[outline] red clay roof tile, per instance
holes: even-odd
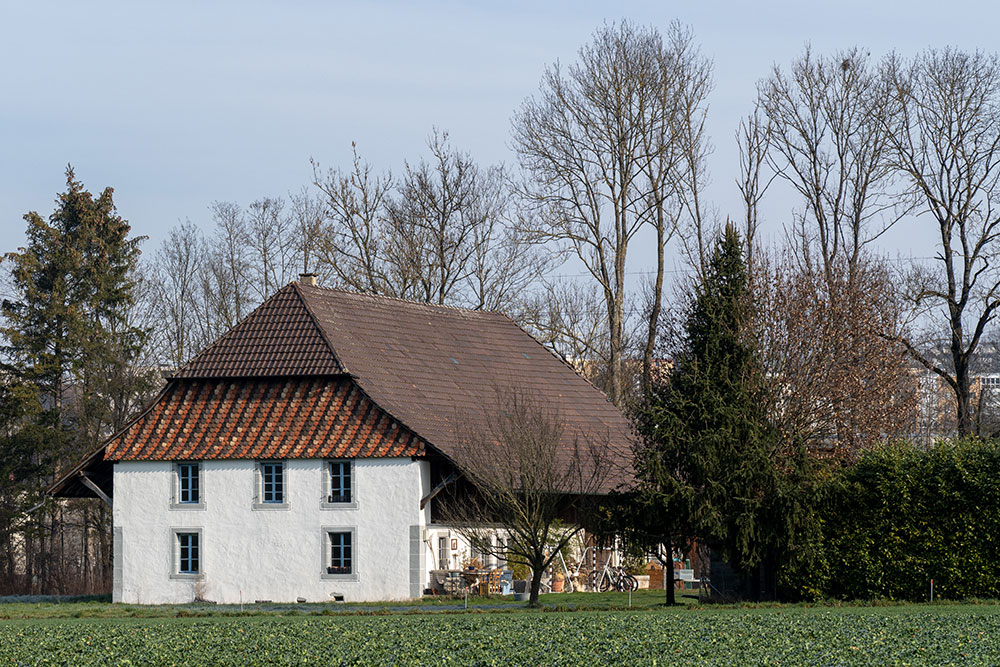
[[[307,458],[397,456],[420,456],[426,453],[426,443],[408,429],[398,427],[391,417],[372,403],[349,378],[272,378],[217,380],[173,380],[149,410],[107,443],[105,459],[115,461],[138,460],[185,460],[251,458]],[[363,414],[356,414],[358,405],[363,406]]]

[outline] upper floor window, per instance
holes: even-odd
[[[329,463],[330,469],[330,493],[328,497],[328,503],[352,503],[352,466],[351,461],[334,461]]]
[[[284,502],[285,497],[284,490],[284,466],[283,462],[264,462],[260,464],[261,478],[261,499],[263,503],[279,504]]]
[[[181,504],[196,504],[200,502],[200,466],[196,463],[183,463],[177,465],[178,487],[178,502]]]

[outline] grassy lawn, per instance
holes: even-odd
[[[373,603],[358,603],[296,604],[292,603],[229,605],[200,604],[168,605],[144,605],[112,604],[100,602],[46,603],[18,603],[0,604],[0,619],[87,618],[156,618],[184,616],[318,615],[341,614],[426,612],[465,610],[465,598],[439,597],[428,597],[423,599]],[[559,593],[543,595],[539,598],[543,608],[553,610],[602,610],[630,608],[630,599],[627,593],[608,592],[604,593]],[[505,611],[518,611],[525,608],[525,602],[513,602],[513,596],[500,596],[489,598],[470,597],[467,603],[471,610]],[[639,590],[631,596],[631,609],[654,609],[663,607],[665,600],[663,591]],[[678,596],[677,601],[683,604],[695,604],[697,599]]]
[[[535,611],[510,603],[484,610],[454,611],[438,600],[389,608],[370,605],[290,605],[291,609],[238,608],[204,605],[146,607],[89,603],[55,605],[0,604],[0,660],[0,665],[110,664],[233,665],[297,664],[376,665],[459,665],[699,664],[738,665],[783,664],[855,665],[868,664],[932,665],[947,664],[1000,664],[1000,606],[961,604],[863,606],[708,606],[662,607],[662,590],[633,594],[634,610],[610,610],[622,606],[621,594],[549,595],[543,601],[546,609]],[[606,611],[555,611],[572,606],[607,605]]]

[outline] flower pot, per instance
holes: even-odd
[[[552,592],[559,593],[563,592],[564,582],[562,579],[553,579],[551,583],[551,588]]]

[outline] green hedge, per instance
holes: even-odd
[[[827,477],[810,492],[816,524],[815,537],[790,553],[782,572],[783,589],[788,597],[810,598],[871,599],[876,598],[918,600],[927,598],[932,578],[936,598],[1000,597],[1000,442],[971,439],[942,442],[926,451],[908,443],[897,443],[872,451],[851,466],[826,472]]]

